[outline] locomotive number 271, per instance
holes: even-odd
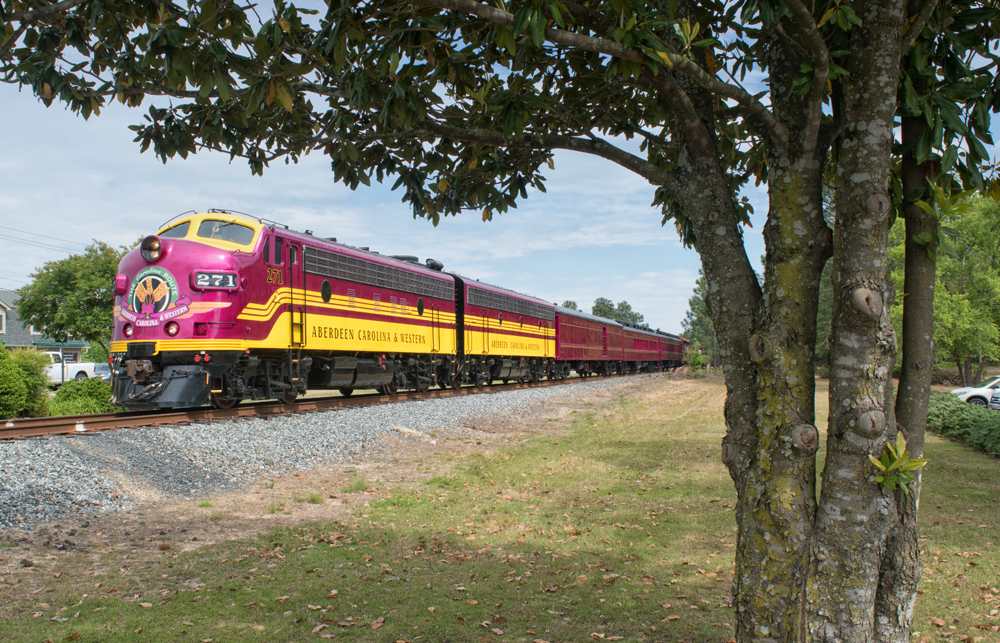
[[[267,271],[267,283],[279,284],[283,284],[283,274],[281,270],[268,268]]]

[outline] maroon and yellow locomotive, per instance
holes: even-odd
[[[541,300],[445,272],[439,262],[429,259],[421,266],[414,257],[388,257],[288,229],[273,222],[227,211],[212,210],[178,216],[124,257],[117,276],[113,352],[115,404],[134,409],[194,406],[210,403],[225,409],[244,399],[278,398],[290,402],[310,388],[336,389],[348,396],[354,389],[375,388],[388,395],[400,389],[425,390],[432,386],[486,385],[496,379],[526,381],[565,377],[571,372],[632,372],[680,365],[682,339],[563,309]]]

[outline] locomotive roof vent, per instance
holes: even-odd
[[[334,243],[338,242],[336,237],[329,237],[325,239]]]
[[[436,260],[431,258],[426,258],[425,263],[426,267],[430,269],[438,272],[442,271],[444,266],[442,262]]]
[[[410,255],[391,255],[390,258],[409,263],[419,264],[419,260],[418,257]]]

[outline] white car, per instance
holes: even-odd
[[[1000,391],[1000,375],[978,387],[964,387],[951,390],[950,393],[958,396],[960,400],[973,404],[984,406],[988,406],[993,393]]]

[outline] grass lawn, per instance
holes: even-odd
[[[389,490],[359,479],[342,491],[357,499],[345,519],[271,531],[251,540],[230,541],[186,552],[163,551],[132,559],[127,568],[110,549],[96,565],[71,553],[54,559],[45,569],[44,591],[28,594],[9,588],[0,593],[0,631],[11,641],[382,641],[487,643],[590,640],[724,642],[732,638],[731,582],[735,536],[733,487],[719,456],[725,388],[720,380],[671,380],[655,377],[624,394],[612,393],[576,406],[569,422],[537,420],[521,444],[454,456],[436,452],[436,471]],[[928,466],[920,505],[925,568],[915,622],[916,640],[1000,641],[1000,559],[995,542],[1000,542],[1000,462],[931,435],[927,441]]]

